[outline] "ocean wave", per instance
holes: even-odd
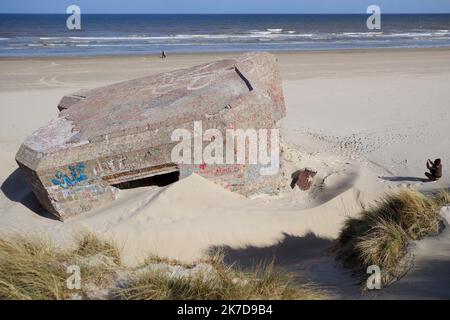
[[[421,30],[423,31],[410,30],[401,32],[389,31],[376,31],[334,32],[331,33],[323,32],[299,33],[293,30],[283,31],[280,29],[266,29],[272,31],[252,30],[241,33],[215,33],[193,34],[151,35],[144,35],[134,34],[126,36],[95,36],[45,37],[20,39],[22,43],[40,43],[46,46],[75,46],[78,44],[85,44],[85,46],[79,45],[78,47],[100,46],[125,45],[133,46],[152,45],[207,45],[226,44],[230,45],[234,44],[250,44],[259,42],[276,44],[280,43],[288,45],[303,41],[319,43],[325,42],[331,43],[343,40],[351,42],[367,41],[369,44],[371,40],[380,41],[394,41],[413,40],[426,41],[427,39],[434,40],[450,40],[450,34],[449,30]],[[13,44],[13,41],[7,43]]]
[[[269,35],[273,33],[269,31],[268,31],[252,31],[249,33],[256,35]]]
[[[433,35],[432,33],[414,32],[408,32],[404,33],[395,33],[386,35],[386,36],[397,37],[407,37],[424,36],[428,36],[428,37]]]
[[[110,42],[123,41],[148,41],[181,40],[193,40],[197,39],[216,40],[239,39],[264,38],[269,38],[310,37],[314,34],[286,34],[255,31],[249,34],[183,34],[164,36],[152,36],[130,37],[40,37],[40,41],[77,42],[84,42],[93,41],[97,42],[106,41]]]
[[[75,47],[142,47],[147,45],[145,44],[127,44],[123,43],[121,44],[76,44]]]
[[[46,41],[52,40],[59,40],[63,41],[68,39],[73,40],[86,40],[90,41],[103,40],[109,41],[120,40],[118,41],[127,40],[146,40],[154,38],[155,37],[75,37],[71,36],[73,37],[41,37],[38,39]]]
[[[450,35],[449,31],[442,30],[440,31],[409,32],[394,32],[390,33],[386,32],[346,32],[342,33],[343,36],[351,38],[385,38],[383,37],[390,38],[418,38],[416,37],[425,38],[432,38],[437,36],[441,36]],[[340,36],[337,33],[336,36]]]
[[[368,37],[379,36],[385,34],[382,32],[343,32],[342,34],[349,37]]]
[[[351,38],[392,37],[390,38],[401,37],[428,37],[450,35],[450,32],[445,31],[433,32],[401,32],[397,33],[377,32],[353,32],[331,33],[298,33],[295,31],[289,31],[285,33],[280,32],[258,31],[250,31],[249,33],[211,34],[183,34],[169,35],[147,36],[137,36],[99,37],[44,37],[38,38],[42,41],[59,41],[63,42],[68,41],[112,41],[143,41],[166,40],[187,40],[204,39],[208,40],[235,39],[266,38],[299,38],[303,37],[323,39],[329,39],[345,37]]]

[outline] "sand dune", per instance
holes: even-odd
[[[249,246],[271,246],[284,239],[284,234],[301,236],[312,233],[321,238],[336,238],[340,226],[348,216],[353,216],[361,210],[359,192],[351,188],[333,200],[315,208],[303,210],[288,209],[275,211],[268,205],[257,201],[253,201],[232,193],[197,175],[192,176],[162,190],[151,192],[142,191],[138,194],[131,192],[123,196],[120,203],[91,214],[86,217],[72,221],[62,227],[71,229],[79,225],[93,230],[100,231],[105,235],[111,236],[123,246],[125,261],[131,264],[141,261],[150,254],[188,262],[192,262],[201,258],[212,248],[226,245],[237,249]]]
[[[3,225],[1,229],[5,232],[15,231],[39,235],[44,234],[62,245],[70,245],[81,231],[93,231],[105,237],[113,239],[123,250],[123,256],[125,264],[134,265],[138,264],[151,254],[190,263],[202,258],[214,247],[228,246],[237,249],[253,246],[265,247],[274,245],[282,241],[286,235],[295,236],[303,236],[310,234],[326,239],[335,239],[343,223],[348,217],[358,215],[366,201],[362,192],[346,183],[347,177],[343,176],[327,188],[336,192],[331,200],[318,199],[321,205],[310,204],[311,208],[301,208],[291,199],[295,196],[287,194],[277,197],[262,197],[252,200],[231,192],[195,174],[165,188],[151,187],[121,191],[119,199],[109,205],[63,223],[47,218],[43,212],[30,212],[30,209],[38,210],[39,206],[33,204],[33,197],[22,177],[16,177],[14,187],[9,193],[18,192],[16,200],[21,203],[13,204],[2,212]],[[27,198],[31,198],[28,203],[29,208],[23,206]],[[11,183],[7,182],[5,188]]]

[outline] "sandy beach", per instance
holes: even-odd
[[[320,192],[307,193],[287,188],[280,196],[262,196],[249,199],[230,192],[199,176],[194,175],[167,187],[156,187],[122,190],[118,200],[108,205],[63,223],[50,218],[41,208],[17,167],[14,157],[24,139],[35,130],[57,116],[57,104],[63,95],[80,90],[196,65],[239,54],[229,53],[170,55],[165,61],[156,56],[129,56],[66,58],[0,58],[0,235],[13,232],[43,235],[62,245],[69,245],[76,234],[87,229],[113,239],[122,247],[124,262],[134,266],[151,254],[186,262],[194,262],[215,248],[224,248],[229,261],[246,265],[275,256],[277,263],[289,271],[302,273],[330,290],[334,296],[342,298],[363,298],[349,271],[336,266],[333,255],[326,253],[348,217],[354,217],[384,193],[402,188],[430,191],[450,187],[450,176],[444,172],[444,178],[437,182],[424,182],[427,159],[443,158],[445,168],[450,155],[449,124],[450,90],[450,49],[384,49],[323,52],[275,53],[280,65],[288,114],[281,124],[283,143],[283,170],[288,186],[290,173],[300,168],[312,167],[324,181]],[[390,298],[448,298],[450,293],[442,287],[449,282],[450,238],[445,232],[437,239],[432,239],[414,248],[418,261],[416,269],[380,297]],[[422,290],[414,292],[409,287],[418,278],[423,279]]]

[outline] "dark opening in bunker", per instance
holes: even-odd
[[[137,188],[153,186],[163,187],[174,183],[178,181],[180,175],[179,171],[173,171],[175,172],[166,173],[145,178],[131,181],[126,181],[118,184],[112,185],[115,187],[122,190],[125,190]]]

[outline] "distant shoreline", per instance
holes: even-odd
[[[334,53],[338,54],[355,53],[386,53],[393,52],[397,53],[402,52],[425,52],[450,51],[450,46],[448,47],[404,48],[360,48],[346,49],[324,50],[305,50],[301,51],[283,50],[269,50],[265,51],[275,54],[290,55],[306,55],[322,53],[326,53],[330,54]],[[55,55],[33,56],[0,56],[0,61],[28,60],[32,60],[36,59],[41,60],[53,60],[84,59],[119,58],[130,58],[159,57],[159,53],[150,53],[146,54],[138,53],[123,53],[125,54],[95,55]],[[217,55],[236,56],[246,52],[251,52],[252,50],[248,51],[228,51],[206,52],[202,52],[170,53],[170,51],[166,51],[169,57],[198,56],[203,56],[207,57]]]

